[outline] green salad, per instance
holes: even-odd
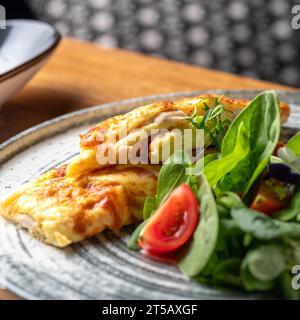
[[[138,250],[150,257],[168,263],[175,263],[185,275],[200,283],[220,287],[239,288],[246,291],[272,291],[288,299],[300,299],[300,290],[292,287],[293,267],[300,264],[300,131],[285,144],[280,141],[280,115],[279,104],[275,91],[266,91],[254,98],[243,111],[234,118],[218,100],[214,108],[206,108],[204,116],[197,116],[196,112],[187,119],[195,128],[203,129],[210,142],[209,152],[205,152],[204,166],[196,175],[194,170],[186,170],[196,168],[198,163],[192,163],[188,155],[182,151],[176,151],[161,168],[158,179],[157,193],[155,197],[148,197],[144,202],[143,221],[133,233],[128,243],[128,247],[133,250]]]

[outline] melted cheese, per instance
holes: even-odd
[[[124,166],[117,166],[72,177],[61,176],[57,170],[53,170],[41,177],[37,181],[26,184],[22,188],[0,204],[0,213],[7,219],[29,230],[32,235],[54,246],[63,247],[97,234],[106,228],[118,229],[125,225],[133,223],[141,219],[141,213],[145,197],[154,195],[156,191],[157,176],[158,168],[154,167],[144,168],[136,168]]]

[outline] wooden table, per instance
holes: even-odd
[[[264,89],[268,88],[289,89],[283,86],[198,67],[155,58],[120,50],[104,49],[94,44],[64,38],[56,51],[45,66],[27,85],[23,90],[4,106],[0,113],[0,143],[19,132],[41,122],[69,112],[90,106],[123,99],[169,92],[208,89]],[[16,297],[6,291],[0,290],[0,299],[12,299]]]

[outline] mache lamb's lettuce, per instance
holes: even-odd
[[[273,245],[262,245],[254,249],[249,251],[245,257],[241,265],[241,278],[243,283],[245,287],[248,291],[253,291],[258,290],[263,291],[272,289],[275,285],[274,281],[278,278],[285,269],[286,265],[284,252],[280,246]]]
[[[258,212],[246,207],[242,208],[232,208],[231,213],[232,219],[236,222],[238,226],[243,232],[252,234],[256,238],[260,240],[271,240],[284,237],[288,237],[298,239],[300,239],[300,224],[293,222],[285,222],[274,219],[270,217],[265,214]]]

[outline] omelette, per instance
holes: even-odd
[[[35,237],[49,244],[59,247],[65,247],[73,242],[77,242],[95,235],[101,232],[106,228],[116,230],[126,225],[135,223],[141,220],[141,214],[145,197],[155,195],[156,189],[158,168],[146,168],[122,166],[115,166],[111,168],[92,171],[87,174],[70,177],[66,177],[66,167],[62,167],[51,170],[34,181],[26,184],[15,193],[1,203],[1,211],[2,217],[26,229]]]
[[[99,163],[99,159],[97,159],[97,150],[107,144],[109,144],[109,136],[115,132],[116,140],[115,147],[123,146],[125,140],[134,141],[134,137],[142,130],[148,133],[152,130],[159,129],[171,130],[174,129],[195,129],[185,118],[191,115],[196,108],[198,116],[205,113],[205,106],[212,107],[216,107],[216,101],[224,106],[226,110],[231,111],[235,116],[248,105],[249,101],[240,99],[234,99],[227,96],[223,96],[210,94],[206,94],[191,98],[184,98],[177,101],[164,101],[137,108],[127,114],[114,117],[96,125],[80,137],[80,152],[67,167],[67,175],[70,176],[104,166],[109,165],[108,163]],[[166,143],[174,137],[165,133],[163,136],[159,136],[152,140],[149,149],[149,159],[151,154],[159,153],[159,150],[154,150],[161,147],[162,143]],[[286,121],[290,113],[290,109],[288,105],[280,102],[281,120],[283,124]],[[118,133],[120,126],[122,129],[123,137],[119,140]],[[131,147],[126,141],[127,148]]]
[[[165,129],[164,134],[156,136],[154,140],[150,142],[149,151],[159,153],[161,145],[173,137],[167,133],[174,129],[184,129],[191,128],[191,124],[185,119],[196,110],[199,115],[204,115],[204,101],[206,107],[214,107],[218,101],[235,116],[248,104],[248,100],[240,100],[218,95],[202,95],[192,98],[187,98],[176,101],[164,101],[137,108],[126,114],[117,116],[99,123],[80,136],[80,154],[71,160],[69,164],[51,170],[40,177],[35,181],[27,183],[6,199],[0,202],[0,214],[8,220],[26,229],[35,237],[53,246],[62,247],[91,237],[101,232],[106,228],[116,230],[128,225],[140,221],[145,198],[156,194],[158,177],[160,165],[142,164],[121,164],[99,163],[97,156],[97,150],[109,143],[111,135],[115,137],[114,146],[132,147],[126,138],[134,136],[142,130],[149,132],[154,129]],[[288,118],[290,110],[288,105],[280,103],[281,122]],[[119,134],[121,127],[123,137]]]

